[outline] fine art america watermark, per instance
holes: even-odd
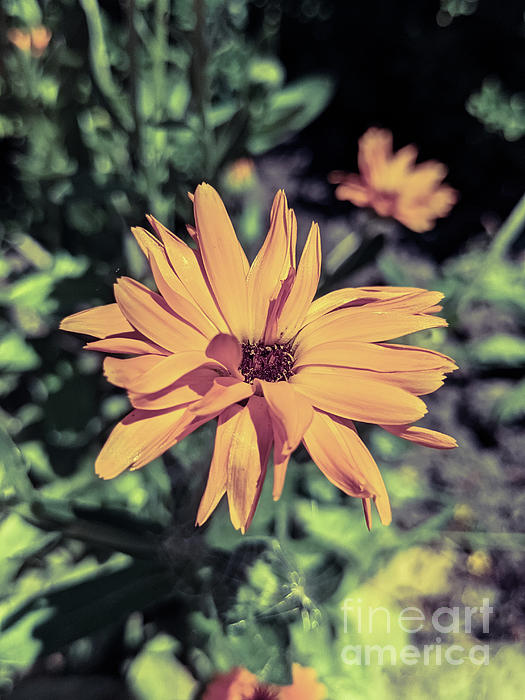
[[[342,604],[344,633],[349,635],[353,633],[369,635],[374,634],[374,625],[388,635],[396,626],[404,633],[416,633],[428,628],[428,622],[436,634],[433,643],[420,646],[409,644],[400,647],[389,644],[382,646],[378,644],[346,644],[341,651],[341,659],[347,666],[360,665],[438,665],[449,664],[454,666],[469,663],[480,666],[489,664],[489,644],[475,644],[466,647],[460,644],[445,642],[441,635],[451,635],[472,632],[473,623],[482,629],[483,634],[489,634],[490,616],[494,611],[488,598],[484,598],[482,606],[470,606],[438,607],[430,614],[414,606],[406,607],[397,614],[384,607],[363,606],[361,599],[346,598]]]

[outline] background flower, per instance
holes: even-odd
[[[232,669],[229,673],[220,675],[209,684],[203,696],[203,700],[326,700],[326,688],[317,679],[317,675],[314,669],[303,667],[296,663],[292,666],[293,680],[292,685],[280,686],[261,683],[257,680],[256,676],[243,668]]]
[[[416,165],[417,151],[414,145],[406,146],[394,154],[392,146],[392,134],[387,130],[371,128],[359,140],[359,165],[360,175],[347,174],[339,171],[332,172],[329,177],[331,182],[338,185],[335,192],[337,199],[348,200],[360,207],[371,207],[381,216],[394,218],[415,232],[424,232],[434,228],[436,218],[447,216],[457,199],[457,192],[449,186],[441,184],[448,172],[445,166],[436,161],[429,161]]]

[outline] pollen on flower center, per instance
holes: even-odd
[[[244,381],[251,384],[256,378],[271,382],[283,381],[288,379],[294,374],[293,370],[294,358],[291,344],[277,344],[269,345],[262,343],[243,343],[242,348],[243,355],[239,369],[244,377]]]

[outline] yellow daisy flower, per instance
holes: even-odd
[[[272,446],[274,467],[273,496],[277,501],[282,491],[289,458],[301,441],[325,476],[348,495],[363,499],[366,521],[369,527],[373,500],[383,523],[389,524],[391,516],[387,493],[375,461],[358,435],[353,420],[374,423],[403,438],[432,447],[447,448],[457,446],[452,437],[414,425],[428,410],[419,396],[435,391],[456,364],[440,352],[387,342],[418,330],[447,325],[437,314],[442,293],[413,288],[381,287],[347,288],[329,293],[313,302],[321,271],[320,228],[313,222],[300,261],[296,262],[297,222],[282,190],[277,193],[271,211],[269,233],[250,266],[220,197],[210,185],[201,184],[193,197],[196,228],[188,227],[196,247],[190,247],[153,217],[147,217],[156,235],[141,228],[131,229],[149,262],[158,293],[125,276],[115,284],[115,303],[81,311],[62,320],[61,329],[97,337],[85,349],[133,356],[125,359],[106,357],[103,371],[110,382],[127,390],[133,409],[113,430],[95,462],[96,474],[106,479],[146,465],[208,420],[218,418],[215,446],[207,484],[197,515],[197,525],[203,525],[226,493],[233,525],[244,533],[252,521],[263,483]]]

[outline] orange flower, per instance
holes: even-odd
[[[226,183],[232,191],[239,192],[246,191],[253,187],[255,180],[255,166],[253,160],[250,158],[239,158],[230,165],[226,173]]]
[[[418,151],[414,145],[406,146],[394,154],[392,146],[392,135],[390,131],[370,127],[359,140],[359,151],[358,160],[360,175],[350,174],[339,171],[332,172],[328,177],[331,182],[338,185],[335,194],[339,200],[348,200],[359,207],[371,207],[382,217],[393,217],[409,228],[416,232],[428,231],[434,227],[436,218],[446,216],[457,200],[457,192],[449,186],[441,184],[447,174],[446,166],[436,161],[428,161],[414,166]]]
[[[204,423],[218,416],[216,441],[207,484],[197,515],[197,524],[202,526],[226,493],[233,527],[245,532],[253,518],[273,445],[274,474],[273,497],[280,498],[290,455],[302,441],[324,475],[347,494],[363,499],[366,521],[370,527],[370,501],[374,501],[384,524],[392,519],[387,494],[377,465],[356,431],[353,420],[378,424],[400,437],[432,447],[449,448],[457,445],[451,437],[411,424],[427,413],[420,396],[435,391],[456,365],[442,353],[416,347],[390,344],[390,340],[421,329],[446,326],[446,320],[435,315],[442,293],[413,288],[380,287],[348,288],[329,293],[313,302],[321,270],[320,228],[313,222],[299,264],[296,260],[297,223],[281,189],[272,206],[268,236],[250,267],[222,201],[212,186],[201,184],[193,196],[196,227],[188,227],[197,247],[190,247],[151,216],[147,217],[156,235],[141,228],[131,229],[150,264],[158,293],[125,276],[115,284],[115,303],[81,311],[62,320],[61,329],[97,337],[85,349],[133,356],[127,359],[105,358],[103,371],[110,382],[127,390],[133,409],[113,430],[95,462],[96,473],[103,478],[114,478],[128,468],[137,470],[170,448]]]
[[[209,684],[202,700],[326,700],[326,689],[324,685],[318,682],[315,670],[303,667],[298,664],[293,664],[292,671],[293,681],[292,685],[280,686],[260,684],[255,675],[243,668],[234,668],[229,673],[220,675]]]
[[[22,51],[27,52],[31,51],[34,57],[40,57],[44,52],[48,45],[51,38],[51,34],[50,30],[43,26],[37,26],[29,30],[13,28],[9,30],[7,34],[9,40]]]

